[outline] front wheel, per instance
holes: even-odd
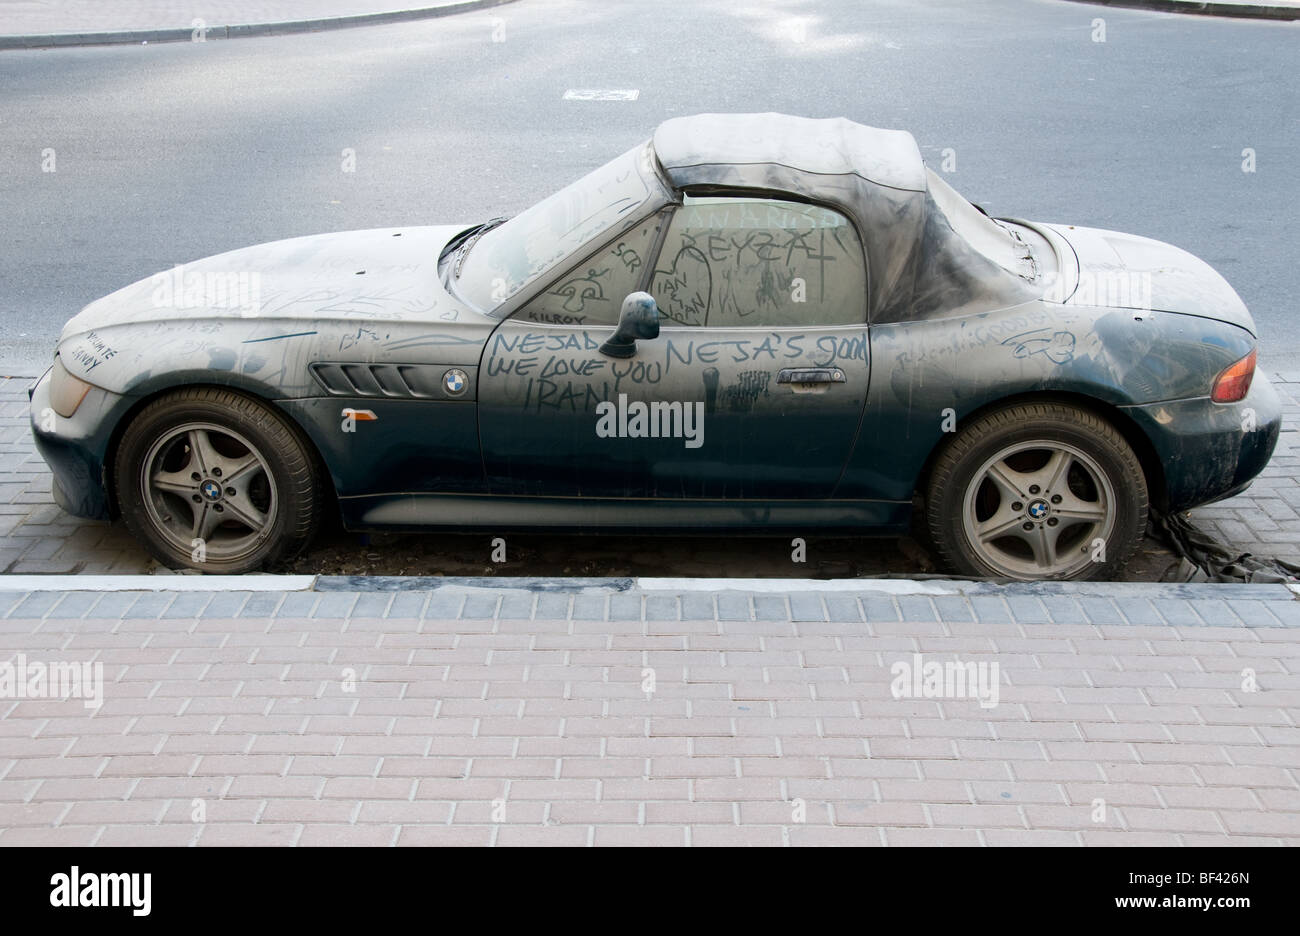
[[[171,393],[149,404],[131,421],[118,446],[114,473],[119,506],[126,525],[156,559],[170,568],[190,568],[211,573],[236,574],[252,571],[295,555],[305,547],[317,527],[322,499],[312,458],[304,442],[286,421],[262,403],[238,393],[212,388],[198,388]]]
[[[926,516],[928,531],[941,558],[951,570],[963,575],[1005,577],[1019,580],[1111,578],[1120,572],[1141,541],[1147,518],[1148,490],[1140,463],[1126,440],[1112,425],[1091,412],[1060,403],[1019,404],[987,414],[963,430],[937,458],[927,491]]]

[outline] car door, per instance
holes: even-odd
[[[847,217],[826,207],[794,201],[736,196],[688,197],[669,217],[658,215],[557,279],[496,330],[485,349],[480,369],[479,418],[485,469],[490,490],[505,494],[603,498],[814,499],[831,497],[852,448],[864,408],[869,373],[865,262],[859,236]],[[639,340],[633,357],[621,359],[601,353],[601,345],[613,332],[624,296],[640,288],[653,294],[662,315],[659,338]]]

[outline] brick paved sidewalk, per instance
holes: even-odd
[[[0,378],[0,573],[140,573],[154,570],[157,566],[136,544],[121,525],[72,518],[52,502],[50,473],[34,449],[29,427],[26,389],[31,378]],[[1269,466],[1245,494],[1193,512],[1197,524],[1238,550],[1300,562],[1300,392],[1300,373],[1271,375],[1284,402],[1285,420],[1279,444]],[[367,551],[357,545],[358,556]]]
[[[681,592],[645,582],[598,589],[575,582],[570,590],[445,586],[434,591],[246,593],[43,592],[0,595],[0,660],[99,662],[104,668],[103,706],[91,712],[81,700],[0,699],[0,845],[445,844],[887,845],[1300,844],[1300,604],[1284,586],[1064,586],[1032,588],[909,582],[792,593]],[[988,708],[957,690],[940,697],[895,698],[893,663],[912,665],[920,661],[998,664],[999,704]]]

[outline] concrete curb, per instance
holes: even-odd
[[[636,594],[647,595],[744,593],[757,595],[820,594],[847,594],[889,597],[918,596],[970,598],[980,596],[1205,599],[1271,601],[1300,601],[1300,586],[1282,584],[1057,582],[999,584],[972,580],[912,579],[709,579],[612,577],[608,578],[560,578],[492,576],[449,576],[441,577],[273,575],[218,576],[189,575],[0,575],[0,593],[69,591],[74,592],[408,592],[421,591],[490,593],[511,590],[533,593],[576,594]]]
[[[1080,3],[1184,14],[1289,21],[1300,20],[1300,7],[1274,4],[1246,4],[1193,0],[1071,0]]]
[[[0,591],[15,592],[43,592],[56,591],[79,592],[167,591],[184,592],[215,592],[224,591],[259,592],[312,591],[316,583],[316,575],[246,575],[242,576],[166,574],[156,575],[20,575],[0,575]]]
[[[515,0],[453,0],[453,2],[409,9],[335,17],[279,22],[205,26],[204,39],[223,39],[319,31],[435,18],[502,5]],[[77,33],[60,33],[17,35],[0,35],[0,50],[189,41],[193,40],[194,26],[171,28]]]
[[[917,596],[972,598],[976,596],[1109,597],[1290,601],[1300,599],[1300,589],[1283,584],[1193,583],[1043,582],[1003,584],[974,580],[883,578],[838,579],[704,579],[633,577],[568,579],[494,576],[466,577],[317,576],[313,591],[332,592],[456,590],[497,591],[505,589],[558,593],[720,594],[726,592],[750,594],[861,594],[888,597]],[[0,575],[0,588],[4,588],[4,577]]]

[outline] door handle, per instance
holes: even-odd
[[[841,383],[846,382],[846,376],[843,371],[837,368],[786,368],[779,371],[777,378],[777,384],[818,384]]]

